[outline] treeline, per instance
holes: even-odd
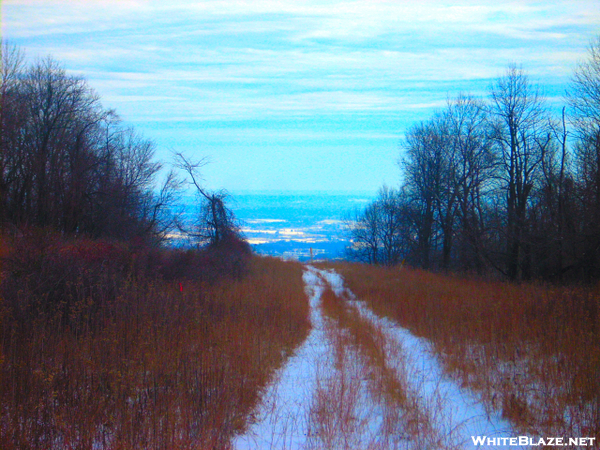
[[[82,78],[68,74],[62,66],[49,57],[26,67],[19,48],[3,45],[0,96],[0,243],[11,250],[4,251],[0,281],[0,307],[9,306],[13,315],[24,323],[42,313],[61,315],[64,324],[70,324],[73,311],[72,300],[85,291],[91,317],[106,303],[118,297],[122,285],[129,279],[170,281],[191,279],[212,282],[222,278],[241,278],[245,273],[251,251],[248,244],[241,238],[235,217],[225,204],[225,194],[210,192],[199,183],[202,162],[195,162],[182,154],[177,154],[161,184],[157,182],[163,165],[154,159],[154,143],[123,124],[114,111],[103,108],[97,95]],[[182,218],[178,204],[186,182],[192,185],[197,194],[196,210]],[[160,245],[169,242],[170,233],[178,233],[184,246]]]
[[[376,264],[392,265],[404,262],[427,269],[475,272],[480,274],[499,273],[511,280],[533,279],[594,281],[600,277],[600,37],[591,44],[588,59],[577,67],[572,78],[562,113],[557,117],[552,114],[539,87],[533,84],[523,69],[513,65],[491,85],[488,99],[484,101],[469,95],[459,95],[429,119],[413,125],[406,133],[403,156],[399,163],[404,182],[399,189],[382,189],[377,199],[355,218],[351,226],[353,245],[349,252],[354,258]]]
[[[69,75],[61,65],[49,57],[25,67],[22,51],[17,48],[2,45],[2,76],[0,90],[0,222],[21,227],[49,228],[63,233],[122,239],[142,238],[146,240],[160,240],[171,224],[174,217],[167,212],[172,204],[177,183],[173,174],[167,176],[161,187],[157,187],[157,177],[162,165],[154,160],[154,143],[123,124],[114,111],[103,108],[97,95],[81,77]]]
[[[122,122],[115,111],[103,107],[98,96],[82,77],[68,74],[62,66],[50,57],[26,67],[22,53],[18,48],[2,44],[1,49],[0,122],[0,227],[9,225],[18,229],[47,229],[71,236],[135,241],[152,245],[162,243],[171,231],[183,232],[192,242],[201,246],[241,240],[236,219],[226,204],[227,196],[224,191],[212,192],[200,184],[200,170],[206,160],[195,161],[180,153],[174,153],[169,172],[154,158],[155,144]],[[197,210],[184,222],[178,209],[179,195],[187,182],[196,194]]]
[[[19,49],[1,45],[0,122],[0,440],[3,449],[225,448],[229,439],[243,427],[264,386],[285,357],[307,334],[308,304],[302,289],[301,267],[270,260],[253,258],[248,244],[242,240],[224,192],[211,192],[199,183],[202,164],[182,154],[173,155],[171,170],[163,176],[162,164],[154,159],[154,143],[121,122],[114,111],[103,108],[97,95],[81,77],[70,75],[60,64],[50,58],[26,65]],[[197,194],[197,212],[183,217],[175,212],[180,195],[187,182]],[[171,231],[188,237],[194,246],[168,246]]]

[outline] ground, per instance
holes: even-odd
[[[474,448],[473,436],[504,437],[517,436],[509,423],[497,414],[486,410],[477,395],[458,385],[444,374],[430,344],[390,320],[379,317],[345,287],[341,276],[335,272],[306,266],[304,280],[311,307],[312,331],[306,340],[278,373],[263,396],[261,405],[254,411],[248,429],[233,441],[234,449],[377,449]]]

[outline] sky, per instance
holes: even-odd
[[[585,60],[590,41],[600,35],[600,4],[599,0],[533,1],[386,1],[166,0],[1,0],[2,39],[22,48],[29,62],[49,55],[63,64],[69,73],[83,76],[98,93],[105,108],[115,109],[122,119],[157,144],[157,158],[168,163],[172,151],[182,152],[193,159],[208,158],[211,162],[202,171],[208,188],[237,192],[282,190],[287,191],[376,192],[382,185],[397,186],[401,183],[399,166],[404,132],[413,124],[427,118],[461,92],[485,98],[493,80],[502,75],[510,63],[520,65],[544,91],[551,106],[559,108],[570,77],[578,62]]]

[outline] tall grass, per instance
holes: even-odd
[[[248,257],[242,274],[204,277],[201,272],[212,270],[196,260],[197,277],[178,278],[164,275],[173,269],[177,256],[138,251],[96,242],[62,242],[59,238],[45,254],[36,256],[31,243],[13,245],[22,251],[8,255],[0,314],[0,441],[3,449],[192,449],[227,448],[230,438],[245,427],[246,417],[258,400],[261,391],[292,349],[305,339],[309,329],[308,306],[299,265],[266,258]],[[149,270],[158,264],[168,265],[168,270]]]
[[[367,301],[373,310],[396,321],[416,334],[432,341],[448,372],[464,384],[479,392],[488,408],[500,411],[522,432],[543,436],[600,437],[600,292],[598,288],[570,287],[553,287],[536,284],[514,284],[467,279],[430,273],[418,270],[343,264],[335,267],[345,277],[348,287],[361,299]]]
[[[363,316],[356,307],[335,294],[329,287],[322,295],[322,305],[325,316],[335,323],[340,335],[338,345],[347,345],[357,350],[365,365],[361,379],[368,380],[369,392],[372,400],[380,405],[382,417],[382,423],[377,435],[377,442],[371,444],[368,448],[396,448],[413,446],[417,448],[442,448],[446,449],[459,448],[452,433],[447,432],[445,422],[448,418],[443,416],[445,400],[435,392],[424,392],[414,388],[415,381],[408,378],[422,376],[407,369],[405,349],[391,346],[389,340],[381,326]]]

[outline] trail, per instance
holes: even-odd
[[[471,436],[506,437],[515,436],[509,424],[496,414],[488,414],[476,396],[458,385],[444,374],[428,342],[415,336],[394,322],[376,315],[344,286],[342,277],[335,272],[320,270],[308,265],[303,276],[310,302],[312,330],[306,340],[280,370],[262,397],[262,402],[252,416],[247,431],[233,440],[232,445],[235,450],[291,449],[414,449],[437,448],[457,449],[480,448],[474,446]],[[353,318],[355,326],[343,326],[340,318],[324,315],[321,296],[329,286],[344,303],[345,313]],[[376,358],[367,351],[365,342],[357,344],[361,335],[366,336],[372,347],[376,346]]]

